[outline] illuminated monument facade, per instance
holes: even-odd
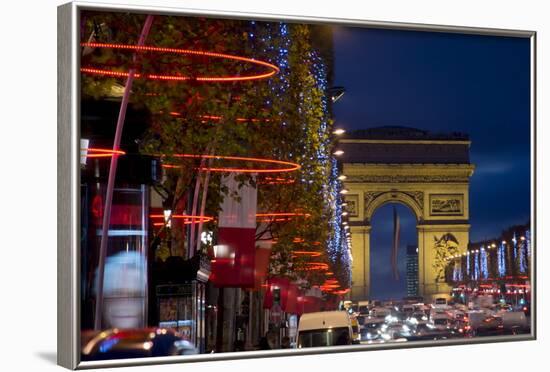
[[[354,132],[340,140],[340,147],[344,152],[342,159],[343,173],[346,177],[345,184],[352,238],[353,257],[351,299],[356,300],[368,299],[370,292],[370,240],[372,216],[378,208],[388,203],[400,203],[408,207],[416,216],[418,239],[418,294],[428,300],[438,296],[449,296],[450,289],[445,282],[445,259],[466,251],[469,240],[469,180],[475,168],[470,162],[469,150],[471,143],[468,136],[460,133],[436,134],[421,130],[402,127],[380,127]]]

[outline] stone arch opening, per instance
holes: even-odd
[[[416,218],[418,224],[423,220],[422,211],[422,207],[414,197],[405,192],[394,190],[390,190],[388,191],[381,191],[372,195],[370,202],[367,202],[367,198],[365,198],[365,222],[370,223],[375,212],[386,204],[396,203],[402,205],[408,208]]]
[[[379,205],[374,211],[371,220],[370,243],[370,296],[374,299],[399,299],[406,296],[416,296],[418,293],[417,246],[418,239],[417,230],[418,219],[413,209],[405,203],[396,201],[389,201]],[[398,217],[400,227],[398,249],[394,252],[394,228],[393,224],[394,210]],[[415,268],[410,265],[416,263],[416,270],[410,270]],[[415,252],[412,257],[410,252]],[[412,287],[415,287],[412,294]],[[393,253],[397,254],[394,258]]]

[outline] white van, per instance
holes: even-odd
[[[322,312],[306,313],[302,315],[299,321],[297,339],[297,348],[316,347],[346,345],[354,344],[352,327],[349,315],[346,311],[326,311]]]
[[[435,298],[432,304],[432,308],[437,309],[448,309],[451,307],[448,305],[448,301],[447,298],[441,297],[437,297],[439,298]]]

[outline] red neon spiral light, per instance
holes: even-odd
[[[251,122],[255,123],[260,122],[269,122],[272,120],[265,118],[266,119],[260,118],[249,118],[239,117],[235,119],[238,122]],[[222,116],[214,115],[198,115],[199,118],[203,119],[202,122],[204,123],[208,121],[208,120],[215,121],[220,121],[224,118]],[[179,117],[183,116],[183,114],[179,112],[173,111],[169,113],[170,115],[175,117]]]
[[[214,219],[213,217],[207,216],[185,215],[183,214],[172,214],[170,217],[174,219],[184,219],[183,224],[187,224],[202,223],[213,221]],[[164,219],[165,217],[164,215],[160,214],[154,214],[149,216],[151,217],[149,218],[155,219],[160,218]],[[155,223],[154,226],[160,226]]]
[[[270,63],[250,58],[221,53],[174,48],[170,48],[151,46],[143,46],[123,44],[95,43],[81,43],[82,47],[115,49],[155,53],[166,53],[205,57],[216,58],[243,62],[265,67],[269,70],[265,73],[243,76],[233,75],[235,76],[200,76],[196,77],[176,75],[148,74],[135,73],[134,78],[143,78],[152,80],[171,81],[188,81],[192,80],[200,82],[230,82],[256,80],[261,79],[268,78],[279,72],[279,67]],[[89,67],[81,67],[81,73],[102,75],[107,76],[124,78],[129,76],[129,72],[125,71],[118,71]]]
[[[292,220],[295,217],[303,217],[307,218],[311,215],[307,213],[287,212],[281,212],[277,213],[261,213],[255,214],[259,222],[283,222]],[[296,243],[301,241],[292,240]]]
[[[280,168],[244,168],[222,167],[200,167],[196,169],[204,171],[235,173],[268,173],[287,172],[291,172],[301,168],[299,164],[290,162],[271,159],[230,156],[208,155],[180,154],[175,154],[174,157],[181,158],[201,158],[221,160],[230,160],[250,162],[273,165],[284,166]],[[178,168],[181,166],[169,164],[163,164],[163,168]]]
[[[333,291],[334,294],[340,294],[340,295],[348,293],[351,290],[349,288],[345,289],[336,291]]]
[[[321,262],[309,262],[304,264],[305,265],[304,270],[309,271],[323,271],[328,270],[329,267],[328,264]]]
[[[315,251],[292,251],[293,256],[303,256],[312,257],[317,257],[321,256],[321,252]]]
[[[259,217],[290,217],[299,216],[310,217],[309,213],[289,212],[277,212],[275,213],[257,213],[256,216]],[[299,238],[294,238],[297,239],[292,241],[294,242],[303,242],[303,239]]]
[[[111,157],[114,155],[123,155],[127,154],[124,151],[120,150],[107,149],[97,148],[88,148],[86,149],[81,149],[81,152],[88,158],[96,158]]]
[[[323,290],[330,289],[335,289],[340,287],[340,285],[338,284],[324,284],[319,287]]]
[[[294,184],[296,180],[291,178],[277,177],[265,177],[264,179],[258,182],[258,184],[262,184],[273,185],[278,184],[276,185],[285,184]]]

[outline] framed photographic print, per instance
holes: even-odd
[[[114,366],[198,361],[524,340],[535,339],[535,241],[535,31],[526,31],[406,24],[353,20],[140,7],[72,2],[58,8],[58,364],[71,369]]]

